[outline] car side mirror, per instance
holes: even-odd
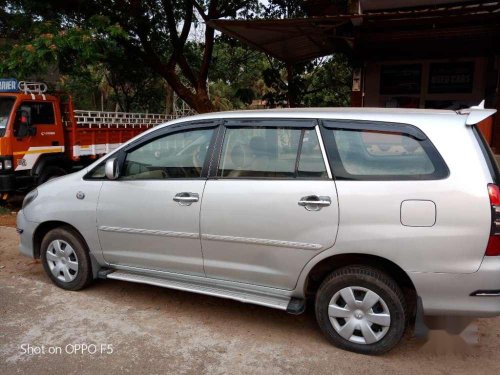
[[[105,166],[105,176],[110,180],[116,180],[119,176],[119,163],[117,158],[111,158],[106,161]]]

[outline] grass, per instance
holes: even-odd
[[[0,215],[5,215],[10,214],[10,210],[6,207],[2,206],[0,206]]]

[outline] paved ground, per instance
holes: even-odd
[[[436,332],[428,343],[408,338],[394,351],[382,357],[369,357],[342,351],[328,344],[317,328],[311,308],[302,316],[292,316],[279,311],[221,299],[141,285],[109,280],[97,282],[83,292],[66,292],[52,285],[38,262],[19,256],[17,252],[17,236],[13,228],[0,227],[0,374],[28,373],[33,374],[127,373],[234,374],[352,374],[499,374],[500,319],[486,319],[479,322],[479,346],[472,348],[463,347],[458,339]],[[89,344],[89,350],[97,353],[71,354],[77,344]],[[28,343],[32,348],[45,346],[45,354],[26,355]],[[109,348],[101,345],[111,345],[113,353],[105,354]],[[62,354],[49,354],[48,350],[59,350]]]

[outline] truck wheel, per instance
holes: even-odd
[[[62,168],[55,166],[49,166],[43,170],[39,178],[38,183],[41,184],[50,180],[54,178],[66,175],[66,171]]]
[[[45,271],[52,281],[60,288],[73,291],[83,289],[93,281],[91,263],[87,248],[80,236],[68,228],[57,228],[48,232],[43,239],[41,245],[41,260]]]
[[[316,295],[315,308],[316,316],[319,326],[331,343],[340,348],[358,353],[375,355],[384,353],[392,349],[401,339],[404,333],[406,318],[406,308],[405,299],[397,283],[386,274],[374,268],[361,265],[354,265],[339,269],[330,274],[322,283]]]

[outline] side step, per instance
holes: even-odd
[[[270,296],[245,290],[241,290],[233,288],[226,288],[220,285],[212,285],[203,283],[188,281],[182,281],[151,276],[142,275],[125,271],[118,270],[104,275],[105,278],[132,282],[146,284],[173,289],[230,299],[246,303],[250,303],[286,311],[293,314],[302,313],[304,304],[303,301],[290,297],[274,295]]]

